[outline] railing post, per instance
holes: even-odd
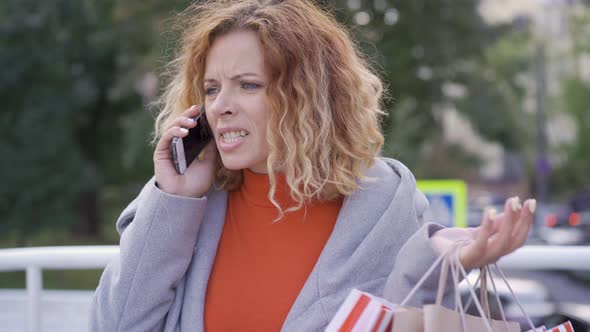
[[[38,266],[28,266],[26,269],[27,303],[27,309],[25,323],[27,332],[40,332],[41,322],[41,312],[40,308],[41,304],[41,296],[43,284],[42,271]]]

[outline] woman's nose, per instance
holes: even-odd
[[[230,92],[221,90],[210,104],[207,111],[218,116],[230,115],[235,114],[236,107],[235,109],[234,101]]]

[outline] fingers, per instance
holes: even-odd
[[[512,245],[510,251],[511,252],[519,248],[525,243],[529,233],[532,226],[534,216],[534,212],[536,208],[536,200],[530,199],[524,203],[518,220],[514,228],[512,236]]]
[[[196,126],[196,122],[192,118],[199,114],[199,107],[193,105],[174,120],[171,127],[166,130],[159,140],[154,153],[154,161],[171,159],[170,148],[171,150],[171,144],[173,137],[184,137],[188,135],[188,128],[192,128]]]
[[[181,116],[177,118],[173,124],[175,126],[187,128],[191,128],[195,127],[197,123],[193,118],[184,116]]]
[[[171,126],[173,127],[174,126],[187,128],[191,128],[195,127],[197,123],[194,119],[197,117],[200,112],[200,108],[196,105],[193,105],[185,111],[173,121]]]
[[[161,137],[156,147],[154,154],[154,161],[165,160],[171,160],[171,144],[173,137],[185,137],[188,133],[188,129],[177,126],[173,126],[166,131]]]
[[[461,250],[461,263],[467,268],[471,268],[488,264],[484,254],[482,253],[486,253],[490,238],[494,232],[494,220],[496,216],[496,209],[488,209],[485,213],[480,227],[477,228],[475,240],[466,247]]]
[[[200,111],[200,107],[197,105],[192,105],[192,106],[182,113],[181,116],[189,118],[193,118],[197,116],[198,115]]]
[[[466,268],[472,268],[479,267],[496,262],[501,257],[512,252],[522,246],[526,241],[532,225],[536,203],[535,199],[528,199],[522,206],[518,197],[514,197],[507,200],[504,207],[504,213],[497,215],[493,209],[486,210],[481,226],[476,229],[475,236],[475,240],[461,250],[461,261]]]
[[[200,113],[200,109],[197,105],[193,105],[179,116],[175,121],[174,124],[180,127],[192,128],[196,126],[196,122],[194,119]]]
[[[514,197],[507,200],[505,204],[503,218],[499,221],[500,225],[497,233],[490,239],[490,245],[486,254],[487,257],[490,262],[494,262],[511,248],[512,236],[513,229],[521,208],[519,197]]]
[[[492,238],[486,254],[487,258],[490,263],[497,261],[501,257],[512,252],[520,247],[525,243],[532,225],[533,216],[536,205],[536,200],[527,200],[523,208],[518,197],[514,197],[507,200],[505,207],[505,212],[503,213],[498,231]]]

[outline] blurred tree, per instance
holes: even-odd
[[[562,145],[556,148],[560,150],[561,155],[565,155],[565,163],[559,167],[554,171],[553,178],[554,188],[556,192],[570,194],[585,187],[590,187],[590,88],[590,84],[582,80],[573,77],[566,80],[562,83],[562,94],[559,103],[561,110],[566,112],[573,117],[575,125],[576,138],[573,142]]]
[[[471,123],[484,138],[500,143],[506,150],[522,150],[533,146],[534,126],[530,125],[534,119],[533,114],[524,112],[524,99],[531,84],[530,75],[535,42],[527,29],[515,29],[509,31],[486,47],[484,54],[480,61],[476,63],[472,71],[460,73],[468,88],[468,95],[464,98],[458,99],[456,105],[471,121]]]
[[[571,16],[571,38],[573,45],[570,57],[573,68],[572,74],[564,79],[561,85],[561,93],[557,98],[555,112],[564,112],[572,118],[575,125],[575,133],[576,139],[572,142],[556,147],[565,162],[555,169],[552,175],[552,182],[556,192],[567,196],[580,189],[590,187],[590,80],[590,11],[587,7],[574,7]]]
[[[512,82],[521,69],[523,58],[509,53],[519,40],[516,36],[510,36],[511,32],[523,24],[489,26],[483,19],[478,10],[479,1],[417,0],[413,1],[361,0],[336,0],[338,7],[351,9],[338,12],[341,18],[355,27],[353,31],[360,36],[362,46],[366,54],[377,64],[390,91],[390,98],[385,101],[385,107],[391,112],[383,125],[386,136],[384,154],[398,158],[408,164],[418,176],[429,176],[440,173],[438,169],[442,162],[455,166],[446,168],[449,176],[464,174],[466,168],[477,165],[476,160],[459,147],[446,144],[442,138],[442,112],[453,105],[461,110],[484,137],[511,147],[518,146],[514,128],[520,128],[521,121],[514,121],[520,107],[522,91]]]
[[[3,101],[0,129],[3,138],[0,142],[0,209],[2,234],[16,227],[21,237],[46,228],[73,225],[78,232],[97,235],[100,215],[99,202],[105,184],[141,183],[152,174],[151,147],[147,144],[154,116],[143,107],[157,94],[160,84],[155,73],[173,54],[175,36],[163,36],[160,31],[167,31],[173,12],[187,7],[188,0],[157,1],[100,0],[5,0],[0,3],[0,59],[4,65],[0,78],[0,95]],[[461,170],[475,161],[458,147],[442,145],[440,111],[457,100],[445,93],[448,86],[465,87],[465,110],[477,107],[491,111],[473,112],[473,119],[487,121],[493,113],[497,124],[507,112],[497,110],[512,107],[513,93],[495,89],[498,78],[488,79],[486,68],[502,57],[490,55],[494,47],[504,49],[496,43],[509,28],[488,26],[478,14],[478,1],[418,0],[397,1],[379,0],[319,0],[322,5],[335,12],[340,21],[350,24],[364,51],[377,66],[391,93],[384,106],[393,111],[383,124],[387,139],[384,154],[400,158],[416,171],[417,175],[440,174],[440,165],[447,163],[447,169]],[[502,138],[502,128],[482,128],[491,136],[511,142],[512,137]],[[481,90],[489,91],[484,103],[478,104],[468,99],[481,97]],[[503,87],[512,88],[508,76],[502,76]]]
[[[3,101],[0,129],[3,138],[0,142],[0,214],[2,218],[0,233],[7,234],[9,229],[17,229],[21,240],[28,234],[44,229],[69,225],[77,232],[92,235],[98,234],[100,189],[104,183],[121,183],[140,178],[144,180],[151,172],[151,150],[147,143],[149,130],[153,121],[152,115],[142,110],[141,83],[154,65],[154,48],[157,44],[160,17],[181,1],[171,2],[163,9],[162,2],[152,1],[141,3],[111,0],[91,1],[53,0],[5,0],[0,3],[0,60],[4,68],[0,77],[0,96]]]

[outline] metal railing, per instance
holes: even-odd
[[[40,303],[43,286],[42,270],[73,270],[96,269],[103,269],[113,257],[119,253],[119,246],[66,246],[64,247],[41,247],[0,249],[0,272],[26,271],[26,284],[27,298],[25,327],[25,331],[32,332],[40,332],[41,316]]]
[[[119,252],[119,246],[67,246],[65,247],[44,247],[0,249],[0,272],[26,271],[27,307],[26,318],[26,332],[36,332],[40,331],[41,314],[40,307],[41,294],[43,290],[42,270],[64,270],[103,269]],[[525,246],[513,253],[504,257],[499,261],[499,265],[505,269],[532,270],[581,270],[590,271],[590,246],[563,247],[559,246]]]

